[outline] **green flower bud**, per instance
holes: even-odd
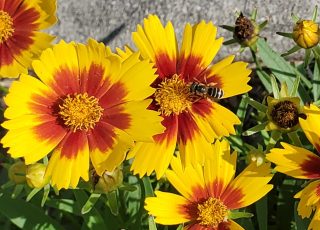
[[[296,44],[305,49],[313,47],[317,45],[319,41],[319,25],[313,21],[309,20],[301,20],[296,23],[296,24],[293,29],[293,34],[292,32],[293,39],[296,43]]]
[[[41,188],[48,184],[50,179],[49,177],[45,177],[46,167],[46,165],[39,163],[34,163],[36,164],[28,165],[27,167],[26,174],[26,178],[28,186],[32,188]]]
[[[123,176],[122,169],[116,168],[114,171],[110,172],[107,171],[103,173],[103,174],[100,178],[98,175],[94,175],[93,181],[96,182],[94,188],[94,192],[99,193],[107,193],[117,189],[122,183],[123,181]]]
[[[16,184],[20,184],[25,183],[26,179],[26,166],[24,162],[20,161],[19,161],[10,166],[10,167],[8,171],[8,175],[9,179],[15,183]]]

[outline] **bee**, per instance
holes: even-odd
[[[224,93],[224,92],[222,89],[212,86],[197,82],[192,82],[190,85],[190,92],[196,96],[202,97],[203,98],[216,99],[220,99],[223,97]]]

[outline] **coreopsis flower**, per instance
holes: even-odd
[[[17,77],[21,73],[27,73],[28,69],[31,65],[32,60],[40,55],[41,51],[50,46],[50,44],[54,37],[39,31],[45,29],[46,29],[55,24],[57,20],[55,15],[56,13],[56,0],[44,1],[14,0],[0,0],[0,77]]]
[[[19,80],[13,83],[5,100],[8,107],[3,115],[7,120],[1,125],[9,130],[1,141],[13,158],[24,157],[26,164],[32,164],[52,152],[47,168],[45,177],[50,176],[52,185],[56,185],[58,189],[77,186],[80,176],[87,182],[89,175],[89,167],[90,159],[96,171],[100,176],[105,170],[111,171],[121,164],[125,157],[126,153],[135,141],[152,141],[152,136],[163,131],[160,117],[158,112],[147,109],[152,100],[144,100],[156,91],[149,85],[156,79],[155,70],[148,61],[141,61],[137,52],[124,61],[119,56],[114,54],[102,44],[90,39],[87,44],[66,43],[62,41],[53,47],[45,50],[40,57],[40,60],[35,60],[32,64],[38,78],[22,74]]]
[[[224,141],[217,141],[211,147],[211,151],[206,153],[206,160],[203,167],[201,164],[183,166],[180,157],[174,157],[171,163],[171,170],[167,170],[166,175],[169,181],[181,195],[166,192],[156,191],[156,197],[147,197],[145,203],[145,208],[149,214],[155,216],[155,222],[165,225],[171,225],[185,223],[184,229],[200,229],[204,230],[231,229],[244,229],[232,220],[232,211],[241,208],[245,207],[257,201],[269,192],[273,186],[267,183],[272,179],[270,164],[264,164],[258,167],[255,162],[246,167],[235,179],[237,156],[236,152],[230,154],[230,150],[228,142]]]
[[[218,99],[225,98],[244,93],[252,88],[247,84],[251,71],[247,69],[247,62],[233,62],[234,56],[230,56],[213,65],[210,64],[221,46],[223,38],[216,39],[217,28],[211,22],[207,23],[203,21],[193,26],[186,24],[181,46],[178,48],[174,29],[170,21],[164,28],[157,16],[151,15],[144,20],[144,27],[138,24],[137,31],[133,33],[133,41],[139,49],[143,58],[150,59],[157,69],[158,78],[151,84],[156,90],[152,96],[153,102],[149,108],[160,112],[164,119],[162,123],[166,128],[165,133],[154,136],[155,143],[145,143],[139,142],[129,154],[129,157],[135,157],[131,168],[133,172],[141,176],[150,174],[155,171],[159,179],[167,168],[172,157],[177,144],[184,162],[193,162],[199,159],[204,162],[204,153],[209,151],[214,139],[231,134],[235,134],[234,125],[241,124],[237,116],[217,102]]]
[[[285,143],[281,143],[283,148],[274,148],[267,156],[268,160],[276,164],[275,170],[277,171],[299,179],[308,179],[312,180],[316,179],[315,181],[311,181],[304,189],[295,195],[295,197],[300,199],[298,206],[298,212],[303,218],[310,217],[314,212],[312,220],[308,228],[314,230],[319,229],[320,223],[320,193],[319,195],[320,187],[320,159],[319,155],[313,153],[305,148],[297,147],[293,145]],[[320,109],[313,105],[309,105],[311,106],[304,109],[307,117],[306,119],[300,119],[300,125],[309,141],[311,142],[319,154],[320,150],[320,122],[319,124],[320,116]]]
[[[320,30],[319,29],[319,25],[315,22],[311,20],[299,20],[295,25],[293,29],[292,36],[297,45],[303,48],[308,49],[306,48],[311,48],[317,45],[319,41]]]

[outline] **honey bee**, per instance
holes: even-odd
[[[190,92],[195,95],[203,98],[216,99],[220,99],[223,97],[224,93],[224,92],[222,89],[212,86],[197,82],[192,82],[190,85]]]

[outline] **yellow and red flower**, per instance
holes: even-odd
[[[281,143],[283,149],[277,148],[272,149],[270,153],[266,155],[268,160],[276,164],[276,171],[286,174],[295,178],[315,180],[308,184],[305,188],[295,195],[295,197],[300,199],[298,206],[298,212],[303,218],[308,217],[315,211],[311,222],[308,229],[319,229],[320,223],[320,159],[319,155],[313,153],[306,149],[285,143]],[[300,118],[299,121],[300,125],[309,141],[311,142],[319,154],[320,150],[320,109],[314,105],[310,105],[310,107],[305,107],[304,112],[307,118],[305,119]]]
[[[56,0],[48,1],[40,0],[0,0],[0,77],[17,77],[21,73],[27,73],[28,69],[31,65],[32,60],[38,57],[45,48],[49,47],[54,37],[39,31],[47,28],[55,24],[57,20],[56,15]]]
[[[123,61],[119,56],[114,54],[102,44],[90,39],[87,45],[61,42],[53,47],[45,50],[38,60],[33,61],[32,65],[38,78],[22,74],[19,81],[13,83],[5,100],[8,107],[5,112],[5,116],[8,120],[1,125],[9,130],[1,141],[13,158],[24,157],[26,164],[32,164],[52,152],[45,176],[51,176],[51,183],[59,189],[77,186],[80,177],[88,181],[88,176],[90,159],[98,174],[101,175],[105,170],[112,171],[124,160],[126,153],[135,141],[152,141],[152,136],[163,131],[161,123],[162,119],[156,111],[147,110],[152,100],[143,100],[154,93],[154,89],[149,86],[156,79],[155,70],[148,61],[140,61],[138,52]]]
[[[163,175],[171,160],[177,143],[184,162],[194,162],[198,160],[204,162],[204,152],[208,152],[214,139],[231,134],[235,134],[234,125],[241,123],[238,117],[213,99],[197,95],[189,90],[192,83],[203,84],[223,91],[222,99],[248,92],[251,88],[248,84],[250,71],[246,68],[248,63],[240,62],[233,63],[234,56],[230,56],[211,66],[210,64],[221,46],[223,38],[216,39],[217,28],[211,22],[207,23],[203,21],[193,26],[186,24],[181,47],[178,49],[174,28],[170,22],[164,27],[157,16],[151,15],[144,21],[144,27],[138,24],[137,31],[133,33],[133,39],[143,58],[151,60],[157,69],[158,78],[151,84],[156,90],[152,97],[153,102],[149,108],[161,112],[164,119],[162,123],[166,128],[165,133],[154,136],[155,143],[137,143],[136,147],[130,152],[128,157],[135,157],[131,168],[135,174],[148,175],[155,171],[159,179]]]
[[[264,164],[258,167],[255,162],[251,164],[235,178],[237,155],[236,151],[230,155],[230,148],[228,142],[224,141],[221,142],[217,140],[211,147],[211,151],[206,153],[206,159],[203,166],[198,163],[193,165],[189,164],[184,167],[179,156],[172,159],[171,166],[172,170],[167,170],[166,175],[169,181],[181,195],[158,191],[155,192],[156,197],[152,197],[146,198],[145,207],[149,214],[155,216],[155,222],[165,225],[172,225],[186,223],[184,229],[195,230],[211,230],[226,229],[236,230],[244,229],[231,219],[231,211],[237,209],[245,207],[257,201],[269,192],[273,186],[267,183],[272,179],[270,164]]]

